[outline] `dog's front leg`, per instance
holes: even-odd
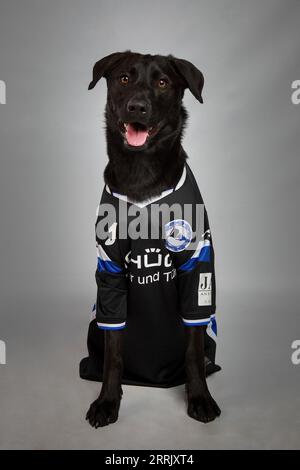
[[[186,326],[188,340],[185,359],[186,375],[186,388],[188,404],[188,415],[197,420],[206,423],[211,421],[220,415],[221,411],[209,392],[206,380],[204,354],[204,333],[206,326]]]
[[[123,330],[107,330],[104,332],[105,336],[104,361],[103,374],[103,382],[101,391],[99,396],[91,405],[87,413],[86,418],[92,426],[96,428],[104,426],[117,421],[122,393],[121,383],[123,367]]]

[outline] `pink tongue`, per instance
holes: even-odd
[[[130,124],[127,125],[126,134],[126,138],[128,143],[133,146],[140,146],[144,144],[147,138],[148,134],[147,130],[137,130]]]

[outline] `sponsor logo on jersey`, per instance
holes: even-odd
[[[165,225],[165,243],[168,250],[175,252],[179,252],[184,250],[188,247],[191,242],[193,235],[192,229],[190,225],[186,220],[181,219],[177,219],[169,222]]]
[[[198,305],[201,306],[207,305],[211,305],[211,299],[212,285],[211,281],[212,273],[200,273],[199,279],[198,296]]]
[[[105,242],[105,245],[109,246],[114,244],[116,240],[117,226],[117,222],[115,222],[109,227],[108,232],[108,237]]]

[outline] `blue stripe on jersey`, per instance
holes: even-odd
[[[110,260],[102,260],[99,256],[97,266],[98,271],[104,271],[112,273],[120,273],[122,270],[120,266],[118,266],[118,264]]]
[[[126,326],[125,324],[120,326],[105,326],[103,325],[99,326],[99,324],[97,325],[99,329],[108,330],[120,330],[125,328]]]
[[[217,323],[215,317],[212,317],[211,320],[211,328],[215,335],[217,336]]]
[[[190,259],[178,268],[180,270],[184,271],[188,271],[193,270],[196,266],[198,262],[210,262],[210,255],[211,251],[210,250],[210,246],[203,246],[198,256]]]
[[[205,319],[201,320],[202,319],[189,320],[182,317],[183,324],[186,326],[196,326],[207,325],[209,328],[209,325],[211,329],[215,336],[217,336],[217,324],[216,319],[214,314],[212,315],[211,315],[209,319]]]
[[[204,246],[201,250],[199,256],[199,261],[208,262],[210,262],[210,258],[211,246]]]

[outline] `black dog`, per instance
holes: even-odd
[[[220,415],[220,409],[209,392],[206,381],[206,375],[221,369],[215,363],[215,344],[208,330],[215,332],[215,287],[213,250],[206,210],[204,216],[204,232],[196,250],[188,252],[186,248],[191,242],[194,224],[182,219],[171,220],[164,226],[169,238],[162,244],[161,239],[149,245],[148,241],[137,242],[132,239],[121,240],[117,230],[121,217],[109,227],[108,236],[104,242],[97,233],[98,265],[96,276],[98,291],[95,309],[96,317],[90,324],[88,339],[89,357],[81,360],[80,371],[81,378],[103,381],[100,395],[87,412],[87,419],[95,428],[117,421],[122,392],[121,383],[169,387],[185,382],[189,416],[203,422],[210,422]],[[100,205],[111,204],[117,209],[117,203],[122,199],[126,206],[150,208],[148,202],[164,199],[169,205],[180,199],[182,203],[203,202],[192,173],[186,162],[187,156],[180,144],[187,116],[182,100],[186,87],[202,103],[203,74],[188,61],[170,56],[144,55],[127,51],[110,55],[95,63],[90,90],[103,77],[107,79],[108,92],[105,112],[108,162],[104,175],[106,185]],[[148,271],[142,271],[142,262],[147,262]],[[103,214],[98,213],[97,225],[103,220]],[[154,253],[160,261],[153,262]]]

